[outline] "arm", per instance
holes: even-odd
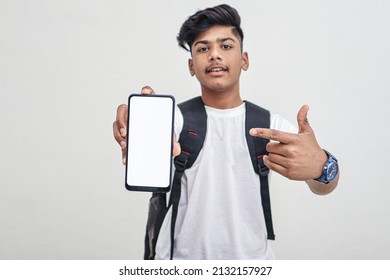
[[[338,172],[337,177],[331,182],[327,184],[324,184],[312,179],[307,181],[306,182],[313,193],[320,195],[325,195],[330,193],[337,187],[340,175],[340,172]]]
[[[320,177],[327,161],[327,155],[320,147],[315,137],[314,132],[307,121],[308,106],[304,105],[298,113],[297,118],[299,130],[298,134],[283,132],[272,129],[260,128],[254,128],[249,132],[253,136],[274,140],[268,143],[267,148],[269,155],[264,157],[264,163],[272,170],[292,180],[306,181],[311,190],[315,193],[323,195],[332,192],[337,186],[339,175],[331,182],[326,185],[314,180]]]

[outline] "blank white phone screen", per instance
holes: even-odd
[[[130,186],[166,188],[170,186],[172,162],[172,144],[174,101],[173,97],[156,95],[150,96],[143,96],[133,95],[129,97],[128,126],[127,169],[126,183]]]

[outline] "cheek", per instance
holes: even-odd
[[[197,71],[204,70],[208,62],[207,63],[207,59],[203,56],[198,54],[194,54],[196,55],[193,55],[192,62],[193,69]]]
[[[192,70],[193,70],[196,75],[203,75],[204,73],[204,69],[205,69],[203,65],[200,65],[198,62],[197,64],[193,64]]]
[[[197,61],[193,61],[192,64],[192,69],[197,70],[195,71],[199,71],[201,69],[202,65],[202,63],[200,61],[196,60]]]

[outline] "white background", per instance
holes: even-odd
[[[142,259],[145,222],[149,194],[128,192],[124,187],[124,168],[121,163],[120,149],[112,135],[112,126],[118,104],[126,102],[130,93],[139,92],[142,86],[151,85],[157,92],[173,94],[179,102],[199,94],[198,82],[187,71],[188,54],[177,47],[175,38],[183,21],[197,10],[221,3],[217,1],[132,1],[128,0],[54,1],[0,0],[0,259]],[[277,259],[390,259],[389,151],[390,134],[385,123],[390,118],[389,99],[390,2],[377,0],[274,0],[244,1],[225,1],[237,8],[241,15],[245,36],[244,49],[249,52],[251,67],[242,76],[241,92],[243,97],[284,116],[293,122],[301,105],[310,104],[309,118],[321,146],[336,154],[341,164],[342,177],[336,192],[324,197],[313,195],[302,182],[292,182],[274,173],[271,190],[276,237],[273,246]]]

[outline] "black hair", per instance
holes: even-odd
[[[237,10],[226,4],[222,4],[217,6],[198,11],[193,15],[188,18],[183,24],[177,37],[177,39],[179,46],[188,51],[191,52],[191,47],[198,35],[205,31],[209,28],[215,25],[232,26],[232,30],[235,35],[241,40],[241,49],[242,47],[244,35],[242,30],[240,26],[241,22],[241,19],[237,11]]]

